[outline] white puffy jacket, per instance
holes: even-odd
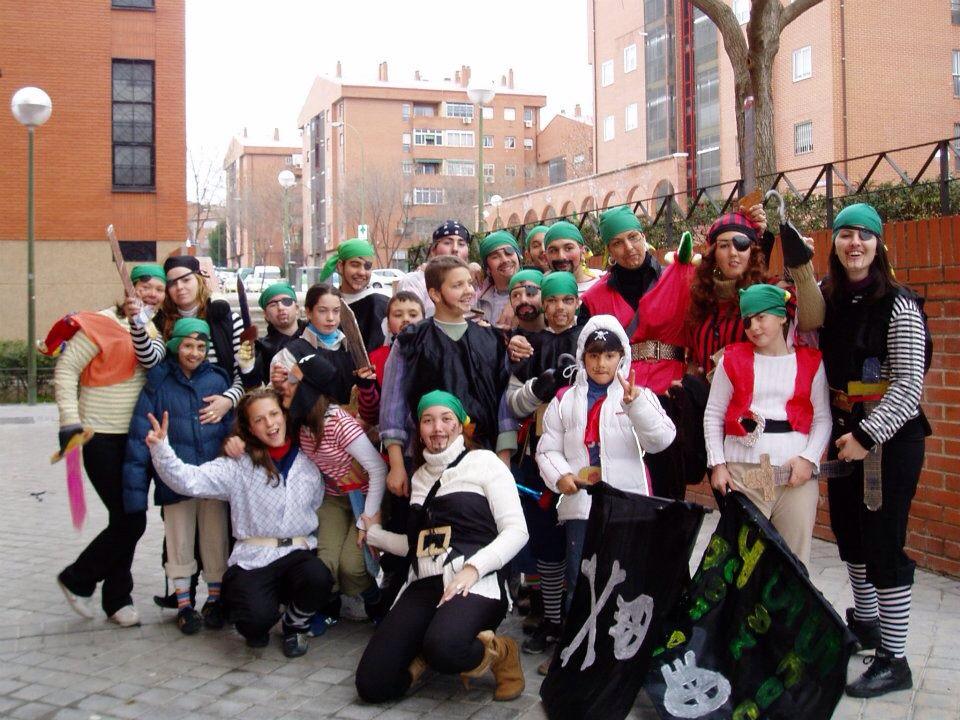
[[[676,428],[651,390],[642,387],[638,397],[628,405],[623,404],[623,390],[619,382],[609,384],[600,419],[601,480],[623,491],[646,495],[651,494],[647,473],[642,457],[644,452],[658,453],[668,447],[675,438]],[[630,346],[624,330],[616,318],[610,315],[599,315],[591,318],[580,333],[577,350],[578,372],[575,384],[550,402],[543,420],[543,433],[538,444],[536,460],[545,484],[556,492],[559,479],[566,474],[577,475],[581,469],[590,465],[588,450],[583,441],[588,412],[588,381],[583,362],[583,350],[586,340],[594,330],[604,329],[614,332],[626,349],[617,371],[624,377],[628,376],[631,360]],[[559,520],[588,519],[592,501],[586,491],[582,490],[572,495],[564,496],[558,507]]]

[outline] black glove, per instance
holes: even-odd
[[[71,424],[62,427],[59,431],[58,437],[60,448],[60,453],[63,454],[71,438],[75,435],[83,432],[83,428],[81,424]]]
[[[790,222],[780,225],[781,232],[780,236],[785,268],[794,268],[803,266],[813,258],[814,253],[803,240],[799,232]]]
[[[542,402],[549,402],[554,396],[558,388],[557,373],[553,367],[543,372],[536,378],[532,381],[531,389],[535,396]]]
[[[354,379],[354,384],[360,389],[368,389],[372,387],[376,384],[376,378],[365,378],[358,375]]]
[[[568,353],[564,353],[559,356],[555,367],[558,378],[558,382],[561,386],[566,385],[573,384],[575,378],[575,374],[577,362],[575,357]]]

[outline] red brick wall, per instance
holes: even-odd
[[[933,435],[926,440],[926,457],[918,489],[911,508],[906,552],[922,567],[960,578],[960,216],[915,221],[890,223],[885,226],[884,237],[898,277],[927,299],[925,306],[934,343],[933,363],[925,379],[923,409],[933,428]],[[815,536],[832,541],[825,480],[822,484]],[[825,275],[831,240],[829,231],[813,233],[816,244],[815,266],[819,277]],[[714,507],[708,483],[689,488],[688,499]],[[782,262],[776,248],[770,266],[777,272]]]

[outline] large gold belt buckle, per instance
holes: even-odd
[[[416,557],[433,557],[445,553],[450,546],[452,535],[452,527],[449,525],[423,529],[418,536],[416,552]]]

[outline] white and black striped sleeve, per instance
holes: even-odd
[[[909,420],[918,415],[925,369],[925,329],[922,316],[915,302],[910,298],[899,296],[894,301],[887,337],[887,357],[884,363],[883,376],[890,384],[882,399],[877,406],[855,429],[853,434],[862,445],[870,450],[874,444],[886,442]]]
[[[166,357],[166,348],[161,339],[150,337],[145,327],[137,326],[131,323],[130,327],[130,331],[136,357],[141,366],[146,369],[150,369],[160,363]]]
[[[242,318],[238,313],[231,312],[232,328],[232,345],[234,358],[233,369],[233,381],[232,385],[224,394],[233,404],[236,407],[244,393],[244,389],[240,371],[239,364],[236,359],[238,355],[241,343],[241,336],[244,328]]]

